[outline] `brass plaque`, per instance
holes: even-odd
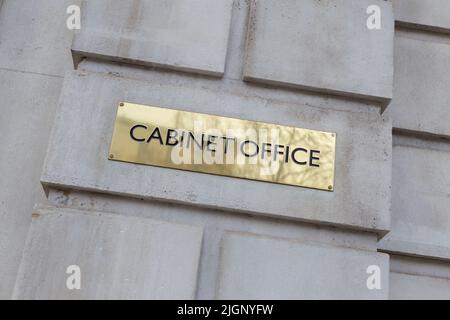
[[[109,159],[113,160],[227,176],[333,191],[334,187],[335,147],[336,133],[317,131],[211,115],[129,103],[119,103],[110,149]]]

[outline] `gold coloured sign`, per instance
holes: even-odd
[[[123,102],[119,104],[110,149],[109,159],[113,160],[234,177],[333,191],[334,187],[334,178],[336,134],[327,132],[303,129],[272,124],[190,112],[158,107],[141,105]]]

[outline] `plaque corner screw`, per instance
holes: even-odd
[[[114,155],[112,154],[110,154],[109,157],[110,159],[114,159]]]
[[[119,105],[121,107],[123,107],[125,105],[122,101]]]
[[[332,190],[333,188],[332,184],[331,186],[330,184],[328,187],[329,190]]]

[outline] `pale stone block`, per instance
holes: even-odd
[[[247,54],[244,75],[246,80],[287,86],[327,93],[366,98],[382,101],[385,106],[392,97],[393,75],[393,45],[394,25],[392,5],[389,1],[373,0],[305,0],[301,1],[293,0],[260,0],[252,2],[247,42]],[[380,30],[371,30],[366,26],[369,15],[365,12],[370,5],[378,5],[381,10],[382,24]]]
[[[147,199],[154,199],[229,210],[311,222],[343,225],[382,233],[389,229],[391,154],[391,123],[376,112],[332,112],[328,109],[295,103],[291,103],[201,88],[132,80],[98,73],[72,72],[67,75],[61,99],[61,104],[56,120],[45,167],[41,181],[48,187],[90,190]],[[118,162],[108,160],[110,142],[119,101],[124,101],[265,122],[337,133],[335,184],[334,192],[321,191],[297,187],[149,166]]]
[[[221,76],[224,72],[232,10],[232,0],[172,0],[168,1],[152,0],[129,1],[103,0],[83,1],[82,14],[83,27],[74,39],[72,49],[76,61],[83,57],[92,57],[151,66],[156,66]]]
[[[0,127],[0,213],[1,220],[0,239],[0,299],[7,299],[11,297],[23,247],[30,222],[30,213],[35,203],[45,201],[45,196],[39,181],[48,141],[65,69],[72,67],[70,48],[72,33],[66,27],[66,9],[69,4],[77,4],[79,0],[7,0],[0,2],[0,90],[1,104]]]
[[[66,206],[83,210],[94,211],[98,210],[125,215],[130,215],[191,225],[201,226],[204,231],[201,262],[199,268],[196,299],[215,299],[215,287],[219,265],[220,249],[221,240],[224,233],[229,230],[262,234],[272,237],[280,237],[305,242],[313,242],[325,245],[349,247],[364,250],[376,250],[377,235],[373,233],[306,223],[293,222],[288,220],[260,218],[255,216],[235,214],[228,212],[162,202],[158,201],[143,201],[127,197],[73,190],[58,190],[50,189],[49,194],[49,202],[56,206]]]
[[[393,272],[389,275],[390,287],[389,298],[395,300],[450,300],[450,279],[446,278],[429,277],[425,276],[405,274]]]
[[[429,141],[416,140],[405,137],[399,137],[394,140],[393,157],[392,202],[392,230],[380,243],[380,248],[389,251],[424,256],[429,256],[443,259],[450,259],[450,172],[449,168],[450,158],[450,148],[445,149]]]
[[[217,287],[217,298],[222,299],[386,299],[388,294],[389,258],[386,254],[368,251],[356,250],[344,247],[318,246],[290,240],[278,239],[241,233],[230,233],[224,236],[222,247],[221,265]],[[379,266],[380,289],[369,289],[366,283],[369,276],[366,272],[367,268],[373,265]]]
[[[441,135],[450,136],[450,113],[449,109],[450,99],[450,43],[438,42],[426,37],[415,38],[410,33],[401,31],[396,34],[395,45],[395,67],[394,98],[388,110],[389,114],[393,119],[393,126],[405,130]]]
[[[445,260],[443,259],[439,259],[423,257],[419,257],[410,255],[402,255],[390,254],[390,271],[397,273],[438,278],[445,278],[450,279],[450,259]]]
[[[59,94],[62,84],[62,79],[54,77],[0,69],[0,95],[1,99],[0,132],[0,271],[0,299],[10,299],[20,260],[21,254],[31,220],[30,213],[36,202],[45,201],[44,191],[40,183],[40,178]]]
[[[412,257],[397,255],[390,255],[390,274],[389,295],[390,299],[398,299],[402,300],[413,299],[450,299],[450,262],[441,260]]]
[[[79,4],[81,0],[6,0],[1,7],[0,16],[0,68],[11,69],[45,74],[63,76],[66,69],[73,67],[70,51],[70,47],[74,31],[70,30],[66,27],[66,19],[70,17],[66,12],[68,5]]]
[[[195,299],[197,273],[202,239],[202,228],[181,225],[142,218],[122,216],[97,212],[87,212],[49,207],[36,210],[30,230],[14,292],[14,299]],[[70,265],[80,266],[81,274],[81,289],[69,290],[65,284],[70,275],[65,272]]]
[[[428,30],[450,32],[450,2],[446,0],[394,0],[393,3],[394,8],[395,20],[401,24],[409,26],[416,27]]]

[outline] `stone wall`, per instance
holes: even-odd
[[[423,7],[420,1],[303,0],[228,0],[118,1],[108,0],[81,1],[82,30],[70,31],[65,27],[66,7],[75,1],[4,0],[0,10],[0,90],[7,113],[1,120],[2,159],[0,166],[1,218],[4,226],[0,231],[0,298],[24,299],[179,298],[183,299],[246,298],[325,298],[330,299],[449,298],[449,211],[450,177],[448,173],[449,148],[448,74],[450,41],[444,1],[436,0]],[[335,185],[331,192],[155,167],[108,161],[108,151],[118,102],[124,101],[337,133]],[[66,289],[66,267],[79,264],[83,277],[81,290]],[[381,30],[367,29],[367,6],[380,6],[382,22]],[[380,267],[381,289],[370,290],[366,284],[368,266]]]
[[[396,25],[394,56],[394,97],[387,113],[393,118],[393,150],[391,232],[380,241],[380,250],[396,255],[391,256],[390,298],[450,298],[449,274],[450,240],[450,179],[449,175],[450,145],[450,93],[448,89],[450,78],[448,70],[450,63],[450,2],[441,0],[419,1],[393,0]],[[443,272],[435,272],[437,268]]]
[[[0,93],[2,108],[2,114],[0,118],[0,147],[1,151],[0,162],[0,217],[1,221],[0,236],[0,298],[10,298],[21,259],[22,251],[31,221],[31,213],[36,203],[46,203],[46,198],[40,183],[40,177],[65,71],[72,68],[72,61],[70,51],[73,33],[65,27],[67,6],[75,2],[67,0],[14,0],[0,2]]]

